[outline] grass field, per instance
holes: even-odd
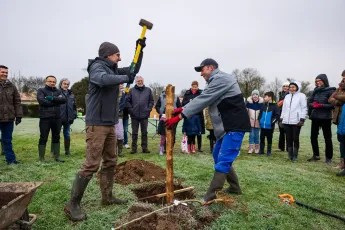
[[[271,157],[247,154],[248,134],[245,138],[241,153],[234,163],[243,192],[239,199],[247,206],[247,210],[232,210],[224,208],[222,204],[215,204],[223,214],[209,229],[345,229],[344,223],[334,218],[315,213],[302,207],[294,207],[281,205],[278,195],[282,193],[292,194],[298,201],[345,217],[345,178],[335,177],[337,170],[333,168],[339,160],[339,149],[335,133],[335,126],[333,126],[334,158],[333,165],[324,164],[324,154],[322,154],[322,161],[315,163],[310,163],[306,161],[311,155],[311,147],[309,137],[310,123],[306,122],[301,134],[301,147],[297,163],[292,163],[286,159],[288,154],[276,151],[278,132],[274,132],[274,142],[273,153]],[[88,215],[88,220],[76,224],[69,221],[64,214],[63,207],[70,195],[71,184],[77,171],[83,162],[85,151],[85,136],[81,132],[84,128],[84,122],[78,119],[72,127],[72,142],[71,147],[72,157],[61,156],[67,161],[63,164],[56,164],[49,156],[49,151],[47,151],[48,164],[42,164],[38,162],[37,144],[39,138],[38,119],[23,119],[22,123],[15,128],[13,144],[18,159],[25,164],[7,166],[4,160],[0,161],[0,182],[37,181],[47,181],[37,191],[29,207],[29,212],[37,214],[38,218],[33,229],[111,229],[115,220],[135,201],[135,197],[128,186],[115,185],[116,194],[121,198],[130,198],[130,204],[121,206],[100,206],[100,191],[95,179],[91,181],[85,193],[82,204]],[[175,149],[174,166],[175,175],[185,179],[184,186],[195,186],[197,197],[201,199],[208,187],[213,174],[213,164],[206,137],[203,143],[204,153],[192,155],[181,154],[179,150],[179,143],[182,135],[178,135]],[[138,154],[134,155],[126,154],[125,158],[120,158],[119,163],[131,159],[141,159],[153,162],[161,167],[165,167],[165,158],[158,155],[159,139],[156,135],[154,139],[149,139],[151,154]],[[322,134],[319,140],[321,154],[324,150]],[[153,136],[155,128],[150,126],[150,137]]]

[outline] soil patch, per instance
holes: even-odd
[[[211,222],[220,216],[221,214],[210,211],[207,207],[186,206],[180,205],[178,206],[155,213],[143,219],[126,226],[126,227],[122,229],[131,230],[171,230],[182,229],[186,230],[199,229],[203,229],[208,226],[210,226]],[[125,214],[115,223],[116,227],[120,226],[120,225],[147,214],[155,210],[153,207],[148,204],[141,203],[137,203],[130,207],[127,213]]]
[[[165,182],[152,182],[154,183],[145,184],[133,189],[132,190],[138,198],[138,199],[151,196],[154,195],[164,193],[166,192],[166,186]],[[174,198],[178,200],[184,200],[191,199],[195,198],[195,194],[193,190],[189,190],[191,191],[187,191],[180,193],[174,194]],[[143,200],[141,201],[144,202],[159,204],[166,204],[166,197],[154,197]],[[174,183],[174,190],[178,190],[183,188],[185,187],[180,184]]]

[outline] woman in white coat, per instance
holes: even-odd
[[[299,147],[299,140],[300,130],[303,125],[306,118],[307,112],[307,103],[305,94],[300,92],[301,84],[297,81],[289,83],[289,93],[284,99],[281,116],[280,118],[281,122],[284,126],[287,138],[287,142],[289,159],[295,162],[297,159]]]

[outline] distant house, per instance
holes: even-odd
[[[27,104],[25,105],[34,104],[38,104],[38,102],[35,94],[31,93],[20,93],[21,101],[22,104]]]

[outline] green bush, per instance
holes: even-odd
[[[29,117],[38,118],[39,116],[39,105],[37,104],[31,104],[27,106],[28,108],[28,115]]]

